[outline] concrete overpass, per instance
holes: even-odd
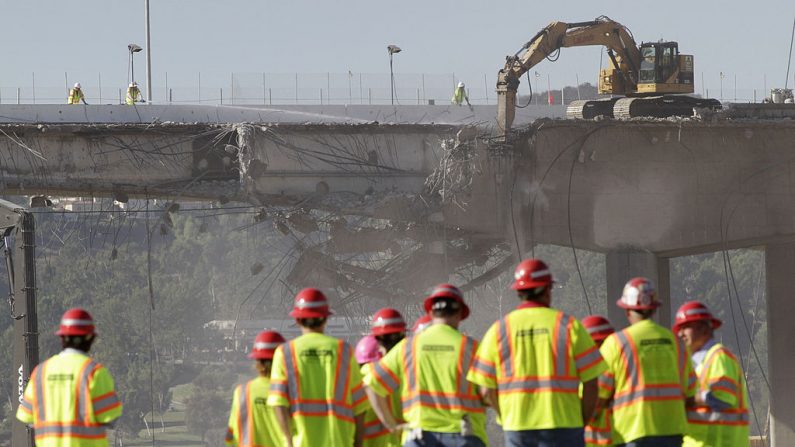
[[[789,284],[795,273],[795,124],[791,121],[721,120],[597,121],[534,120],[529,114],[511,144],[501,145],[480,134],[493,121],[493,107],[478,107],[473,111],[458,107],[356,108],[279,110],[251,108],[153,106],[134,108],[119,106],[0,106],[0,182],[7,193],[164,195],[219,200],[234,198],[265,206],[297,204],[396,221],[432,223],[468,239],[476,251],[497,242],[510,244],[516,252],[527,253],[532,244],[549,243],[598,251],[607,254],[607,297],[617,297],[627,277],[643,275],[657,279],[663,299],[669,296],[669,258],[733,248],[762,247],[766,253],[769,361],[771,385],[771,439],[776,446],[795,445],[795,402],[784,398],[795,375],[794,326],[789,321],[795,310]],[[385,246],[384,234],[377,234],[370,243]],[[662,309],[661,318],[670,322],[670,309]],[[411,277],[407,281],[422,284],[425,278]]]

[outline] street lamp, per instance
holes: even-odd
[[[725,76],[723,72],[720,72],[720,100],[723,101],[723,80]]]
[[[133,43],[128,44],[129,58],[128,64],[129,68],[129,76],[128,80],[131,82],[135,82],[134,75],[134,59],[133,54],[142,51],[142,47]]]
[[[393,54],[401,52],[401,48],[395,45],[389,45],[387,47],[389,56],[390,64],[391,91],[391,102],[394,106],[394,96],[395,88],[394,83],[393,60]]]

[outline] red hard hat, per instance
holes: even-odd
[[[429,313],[431,312],[434,301],[440,298],[447,298],[452,299],[462,305],[463,311],[461,320],[468,318],[470,310],[463,298],[463,294],[456,286],[444,283],[436,286],[428,297],[424,300],[424,309]]]
[[[698,301],[691,301],[682,305],[676,312],[673,332],[677,333],[682,325],[696,321],[707,321],[711,322],[712,328],[717,329],[722,325],[722,321],[714,317],[705,304]]]
[[[597,315],[590,315],[581,320],[582,324],[595,342],[602,341],[615,331],[611,324],[605,317]]]
[[[252,351],[249,353],[248,358],[253,359],[272,359],[277,347],[286,341],[282,335],[275,331],[270,331],[266,330],[259,333],[255,339]]]
[[[415,335],[420,332],[432,324],[432,319],[431,315],[425,314],[416,320],[413,326],[412,330]]]
[[[515,281],[511,287],[514,290],[518,290],[535,289],[533,288],[548,286],[554,283],[549,267],[545,263],[539,259],[527,259],[519,263],[515,270]]]
[[[64,313],[60,322],[60,328],[55,334],[61,336],[75,336],[96,335],[93,319],[87,311],[81,308],[74,308],[68,310]]]
[[[362,364],[368,363],[379,360],[382,356],[381,347],[373,335],[367,335],[358,341],[355,350],[355,356],[357,363]]]
[[[615,303],[621,308],[633,310],[648,310],[657,308],[661,304],[657,299],[656,291],[652,283],[649,279],[642,277],[635,277],[625,284],[621,298]]]
[[[289,314],[290,316],[298,319],[317,318],[324,318],[333,314],[330,310],[326,296],[320,290],[313,288],[305,288],[298,293],[295,298],[293,310]]]
[[[407,326],[405,321],[398,310],[391,308],[383,308],[375,313],[373,316],[371,328],[371,334],[375,336],[393,333],[402,333],[406,332]]]

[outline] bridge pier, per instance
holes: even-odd
[[[668,258],[659,257],[653,253],[639,250],[626,249],[607,252],[606,258],[607,312],[607,317],[617,329],[626,327],[628,323],[624,311],[615,304],[617,299],[621,297],[624,285],[631,278],[641,276],[651,279],[657,289],[658,297],[662,303],[655,316],[656,321],[666,327],[670,327],[671,321],[670,280],[670,268]]]
[[[771,447],[795,446],[795,400],[791,396],[795,374],[795,351],[791,342],[795,339],[795,325],[792,321],[795,311],[795,300],[793,296],[793,278],[795,278],[795,242],[766,245],[765,260],[767,294],[768,368],[771,388],[770,393],[770,427]]]

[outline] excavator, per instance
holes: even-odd
[[[693,56],[680,54],[677,42],[651,42],[638,45],[629,29],[606,16],[601,16],[592,21],[572,23],[553,22],[539,32],[513,56],[507,56],[504,68],[499,71],[497,84],[498,106],[497,122],[503,134],[509,131],[514,120],[517,94],[521,76],[545,59],[556,60],[561,48],[597,45],[606,46],[610,67],[601,69],[598,82],[598,93],[614,95],[605,99],[572,101],[567,109],[567,117],[578,119],[592,119],[600,115],[613,118],[693,116],[693,108],[719,109],[721,105],[718,100],[687,96],[694,92],[694,69]]]

